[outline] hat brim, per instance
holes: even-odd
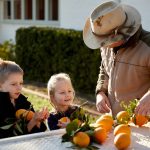
[[[139,28],[141,24],[141,16],[137,10],[133,7],[128,5],[122,4],[122,6],[124,10],[125,11],[127,16],[127,20],[123,26],[122,26],[120,30],[122,31],[120,32],[130,37],[131,36],[135,34]],[[101,43],[106,39],[109,37],[107,36],[98,36],[94,34],[93,33],[91,29],[90,19],[89,17],[86,21],[83,31],[83,38],[84,42],[89,48],[94,49],[100,48]]]

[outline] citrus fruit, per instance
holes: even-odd
[[[95,129],[94,132],[93,137],[96,142],[100,144],[102,144],[104,141],[105,143],[105,141],[107,137],[107,133],[105,129],[101,127],[99,127]]]
[[[22,109],[18,109],[20,110],[17,110],[15,114],[17,119],[20,119],[21,117],[22,115],[22,117],[26,114],[24,113],[28,110]]]
[[[71,120],[67,117],[61,117],[63,118],[59,119],[60,122],[65,123],[69,123],[70,121]]]
[[[114,134],[115,136],[120,133],[126,133],[130,135],[131,135],[131,131],[130,127],[126,124],[121,124],[117,126],[114,128]]]
[[[113,120],[113,117],[109,114],[105,114],[100,117],[102,118],[109,118]]]
[[[120,133],[116,135],[114,139],[114,144],[117,148],[118,149],[120,150],[125,149],[130,145],[131,141],[130,135],[126,133]]]
[[[112,128],[113,123],[111,119],[107,118],[99,118],[96,122],[97,126],[101,126],[101,127],[105,128],[105,129],[108,133]]]
[[[139,126],[140,127],[148,122],[148,118],[145,116],[140,115],[136,115],[132,117],[132,120],[134,124]]]
[[[117,122],[121,124],[127,124],[130,120],[130,116],[128,112],[126,111],[120,111],[116,116]]]
[[[29,111],[25,109],[20,109],[16,111],[16,115],[15,113],[17,119],[23,118],[27,118],[25,119],[28,120],[28,121],[32,119],[34,114],[34,112],[33,111]]]
[[[73,142],[74,144],[79,146],[80,147],[87,147],[90,143],[90,138],[88,134],[84,132],[78,132],[78,134],[77,132],[73,138]]]
[[[32,111],[27,111],[26,117],[26,121],[27,119],[28,121],[32,119],[34,115],[34,112]]]

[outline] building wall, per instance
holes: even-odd
[[[0,0],[0,43],[6,40],[10,40],[11,38],[15,43],[15,38],[16,30],[21,27],[26,27],[35,25],[38,26],[53,26],[78,30],[82,30],[84,27],[85,22],[88,17],[89,17],[92,10],[100,3],[106,0],[59,0],[59,23],[43,22],[42,21],[36,22],[31,21],[33,22],[27,21],[29,22],[17,21],[8,22],[2,20],[3,11],[2,0]],[[142,22],[144,29],[149,30],[150,32],[150,27],[149,23],[150,21],[149,12],[150,0],[115,0],[117,1],[121,1],[124,3],[129,4],[133,6],[138,9],[141,14],[142,18]]]
[[[149,30],[150,32],[150,14],[149,10],[150,6],[150,0],[122,0],[123,3],[128,4],[129,4],[134,7],[140,12],[142,20],[142,25],[145,30]]]
[[[60,19],[61,27],[67,28],[71,28],[79,30],[82,30],[84,26],[85,22],[85,20],[89,17],[91,10],[97,6],[102,0],[60,0]]]

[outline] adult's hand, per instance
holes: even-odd
[[[111,109],[111,106],[107,96],[106,96],[104,92],[99,92],[96,97],[96,104],[97,110],[101,113],[109,113]]]
[[[140,114],[144,116],[149,116],[150,114],[150,91],[148,91],[139,101],[137,107],[135,109],[135,114]]]

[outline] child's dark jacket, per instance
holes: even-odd
[[[63,112],[51,112],[49,117],[48,120],[48,126],[50,130],[54,130],[59,129],[61,128],[57,126],[58,122],[58,120],[62,118],[62,117],[66,117],[70,118],[71,114],[79,107],[76,106],[73,106],[69,107],[69,109],[65,112],[61,113]]]
[[[15,114],[18,109],[30,109],[31,105],[31,104],[27,99],[26,97],[21,94],[20,95],[15,101],[15,105],[14,107],[12,103],[11,102],[10,97],[8,92],[0,92],[0,127],[6,125],[6,119],[11,118],[15,118]],[[13,130],[12,128],[8,130],[6,130],[0,129],[0,138],[4,138],[14,136]],[[35,127],[30,131],[32,132],[27,132],[27,129],[25,134],[40,132],[45,131],[46,129],[46,127],[44,123],[41,123],[41,127],[40,128],[36,127]],[[33,110],[35,109],[31,108],[32,111],[35,111]]]

